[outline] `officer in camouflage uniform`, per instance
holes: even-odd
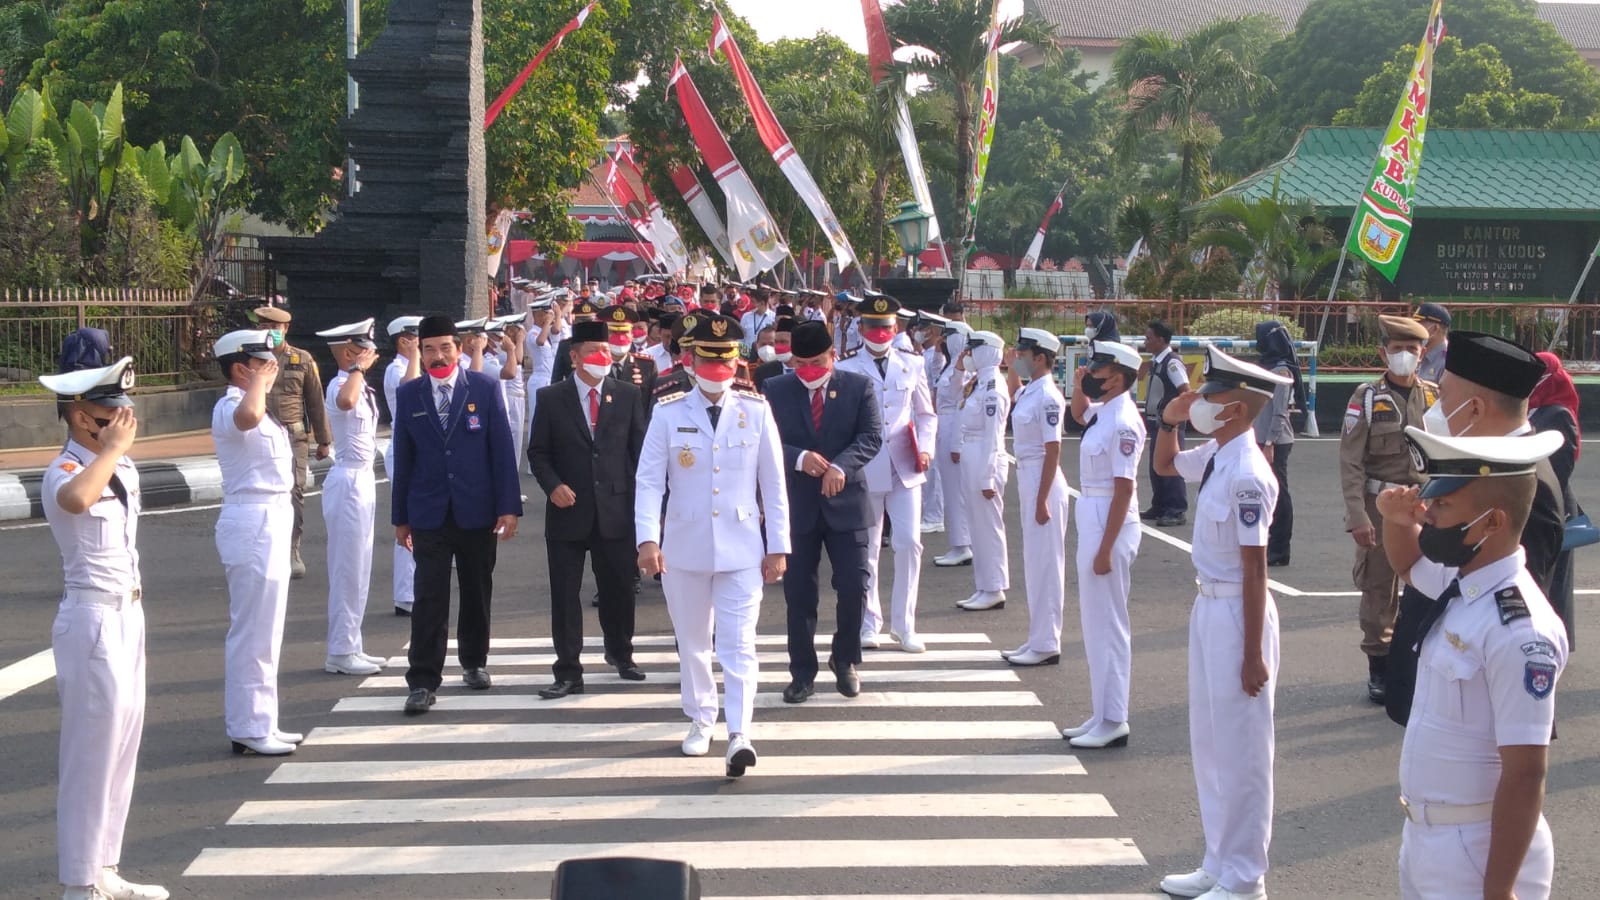
[[[1360,647],[1369,660],[1368,696],[1375,703],[1384,703],[1386,691],[1386,665],[1398,604],[1398,581],[1382,546],[1383,524],[1375,502],[1378,494],[1388,487],[1416,485],[1422,481],[1405,443],[1404,430],[1409,425],[1423,427],[1423,414],[1437,399],[1437,385],[1420,379],[1416,373],[1428,334],[1420,322],[1405,318],[1380,316],[1384,336],[1383,355],[1387,369],[1379,379],[1357,386],[1344,415],[1340,452],[1341,485],[1347,509],[1345,524],[1356,546],[1353,580],[1361,595],[1359,618],[1363,637]]]
[[[300,550],[304,519],[304,493],[309,480],[310,440],[315,439],[317,460],[329,458],[332,446],[332,437],[324,403],[324,390],[317,364],[310,353],[287,344],[284,340],[291,317],[285,309],[268,306],[254,310],[261,327],[277,332],[279,342],[275,349],[280,367],[279,376],[266,397],[267,413],[290,433],[294,462],[294,487],[291,493],[294,512],[294,522],[291,541],[291,579],[302,579],[306,572]]]

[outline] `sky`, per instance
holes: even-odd
[[[763,40],[770,41],[782,38],[810,38],[820,31],[828,31],[835,34],[856,50],[866,52],[865,33],[860,0],[739,0],[721,0],[727,7],[747,20]],[[1002,19],[1022,14],[1023,0],[999,0]]]

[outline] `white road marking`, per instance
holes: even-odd
[[[1004,663],[1003,659],[995,649],[975,650],[929,650],[921,654],[898,654],[893,657],[895,664],[920,663],[962,663],[985,662]],[[530,666],[549,667],[556,661],[553,654],[491,654],[486,663],[491,670],[497,667]],[[678,653],[670,651],[651,651],[635,653],[634,662],[639,665],[666,664],[676,665],[679,660]],[[790,660],[786,651],[765,651],[755,654],[759,664],[786,666]],[[397,656],[387,660],[385,665],[404,668],[409,664],[406,656]],[[449,666],[458,667],[458,661],[450,661]]]
[[[749,897],[722,897],[712,894],[702,895],[708,900],[1129,900],[1133,898],[1149,898],[1153,900],[1167,900],[1168,895],[1161,893],[1115,894],[969,894],[887,895],[812,895],[779,897],[771,896]],[[547,900],[542,897],[525,900]]]
[[[307,746],[384,744],[389,745],[425,744],[681,742],[687,726],[678,722],[658,723],[524,723],[512,724],[478,723],[315,727],[306,738]],[[753,735],[754,741],[857,741],[880,740],[909,741],[1032,740],[1052,740],[1063,743],[1058,728],[1049,721],[782,721],[760,723]],[[716,733],[719,741],[726,737],[720,723]]]
[[[647,842],[632,843],[218,848],[204,849],[183,874],[187,877],[310,877],[343,876],[391,877],[404,875],[553,872],[560,862],[572,858],[626,856],[681,860],[706,871],[768,869],[777,860],[787,869],[894,868],[1145,866],[1146,860],[1130,838],[962,839],[927,840],[862,840]]]
[[[927,644],[972,644],[987,645],[991,643],[990,636],[982,633],[933,633],[917,635]],[[554,647],[552,638],[492,638],[491,650],[531,649],[550,650]],[[635,648],[660,647],[675,647],[675,638],[672,634],[661,635],[637,635],[631,640]],[[786,647],[788,636],[781,634],[757,635],[755,642],[757,646],[769,646]],[[587,649],[602,649],[605,643],[602,636],[587,636],[582,645]],[[814,643],[820,647],[831,645],[832,635],[817,635]],[[899,645],[884,634],[879,638],[882,645],[896,649]],[[458,646],[457,639],[449,639],[448,647],[455,650]]]
[[[54,678],[56,673],[52,650],[46,649],[0,669],[0,700],[6,699]]]
[[[1014,668],[977,669],[954,669],[878,670],[872,667],[873,657],[869,655],[866,663],[858,669],[868,684],[961,683],[1016,683],[1020,680]],[[492,677],[495,687],[549,686],[553,676],[544,674],[494,672]],[[404,676],[372,676],[362,682],[360,688],[398,690],[408,688]],[[607,670],[584,675],[586,686],[607,685],[639,685],[622,679],[612,671]],[[787,684],[792,680],[785,668],[769,668],[758,673],[758,681],[762,684]],[[645,685],[678,685],[678,672],[649,671]],[[440,695],[441,699],[460,685],[447,685]]]
[[[434,710],[444,712],[520,711],[680,709],[682,702],[678,693],[636,691],[574,695],[555,701],[545,700],[533,694],[452,693],[438,696]],[[938,691],[916,692],[864,691],[852,699],[830,691],[820,691],[805,703],[805,707],[927,708],[1037,707],[1043,704],[1032,691]],[[399,700],[395,697],[366,696],[342,698],[334,707],[333,713],[395,712]],[[792,704],[784,703],[780,694],[768,692],[755,695],[756,708],[793,708]]]
[[[698,778],[722,773],[723,760],[711,757],[692,759],[672,755],[629,758],[498,759],[326,762],[288,762],[280,765],[266,781],[270,784],[314,784],[481,781],[528,781],[552,779],[579,779]],[[1061,754],[1021,754],[1017,755],[932,755],[764,756],[744,777],[830,778],[859,776],[882,777],[1022,777],[1083,776],[1087,772],[1075,756]]]

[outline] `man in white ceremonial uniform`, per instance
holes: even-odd
[[[939,407],[935,396],[937,380],[946,362],[943,344],[943,328],[950,320],[932,313],[918,312],[912,326],[920,336],[919,343],[924,375],[935,410],[936,420],[936,438],[933,450],[937,456]],[[924,534],[944,532],[945,528],[944,515],[944,490],[941,467],[935,459],[929,466],[922,489],[922,519],[920,531]]]
[[[691,723],[681,751],[691,757],[708,753],[719,700],[711,663],[713,647],[723,671],[729,739],[725,760],[727,775],[739,777],[758,759],[750,739],[758,672],[755,633],[764,582],[774,583],[782,576],[790,548],[788,504],[781,443],[771,411],[760,394],[733,388],[739,354],[740,326],[731,318],[705,313],[692,331],[696,391],[663,398],[657,405],[646,434],[636,479],[635,516],[640,568],[646,577],[659,573],[679,649],[682,706]]]
[[[133,359],[127,356],[110,366],[87,368],[105,359],[104,333],[82,328],[65,339],[61,374],[40,376],[40,383],[56,395],[58,413],[68,427],[68,441],[44,472],[40,504],[61,552],[65,584],[50,638],[61,712],[57,813],[58,873],[67,900],[167,900],[164,887],[127,883],[118,872],[143,728],[146,696],[145,627],[137,538],[141,502],[139,475],[126,454],[134,440],[138,424],[127,391],[134,383]]]
[[[1087,365],[1076,370],[1072,414],[1085,427],[1080,443],[1081,496],[1076,517],[1077,544],[1076,565],[1082,637],[1089,669],[1091,715],[1083,724],[1062,731],[1074,747],[1095,749],[1126,744],[1130,729],[1128,712],[1132,662],[1129,605],[1132,566],[1141,542],[1136,485],[1147,431],[1133,396],[1140,360],[1138,352],[1122,343],[1096,340]]]
[[[880,560],[885,515],[891,524],[891,545],[894,552],[894,581],[889,622],[892,639],[906,652],[921,653],[926,645],[917,637],[915,623],[922,561],[921,518],[921,490],[936,442],[937,418],[927,386],[921,357],[911,350],[894,348],[900,304],[888,296],[876,295],[862,302],[860,331],[864,344],[862,351],[839,360],[837,369],[862,375],[870,382],[878,399],[882,424],[882,448],[864,469],[872,514],[867,540],[869,574],[861,633],[863,649],[876,649],[884,619],[880,601]]]
[[[1060,469],[1061,432],[1066,403],[1052,375],[1060,340],[1046,329],[1022,328],[1016,345],[1013,369],[1029,375],[1031,379],[1016,394],[1011,415],[1014,453],[1017,462],[1019,510],[1024,556],[1024,579],[1029,618],[1028,639],[1018,649],[1001,654],[1014,666],[1055,665],[1059,663],[1065,596],[1065,545],[1069,499],[1067,479]]]
[[[266,414],[266,396],[278,374],[273,334],[266,331],[243,330],[227,333],[215,343],[214,353],[229,388],[214,406],[211,429],[222,477],[223,499],[214,537],[228,586],[230,623],[225,642],[224,718],[226,730],[235,754],[283,755],[293,752],[302,735],[280,731],[277,676],[287,604],[290,558],[285,549],[292,532],[293,449],[289,432]]]
[[[1570,654],[1566,628],[1529,571],[1521,541],[1538,485],[1537,464],[1562,447],[1564,439],[1557,431],[1504,437],[1453,438],[1408,426],[1406,433],[1430,478],[1426,485],[1388,488],[1379,495],[1386,554],[1411,587],[1434,599],[1418,623],[1419,665],[1399,766],[1403,828],[1399,867],[1400,895],[1405,900],[1469,898],[1549,899],[1554,867],[1553,837],[1542,811],[1555,711],[1555,689]]]
[[[1211,900],[1263,900],[1273,817],[1274,723],[1275,687],[1279,662],[1278,610],[1267,588],[1266,547],[1278,486],[1270,466],[1253,438],[1253,419],[1288,379],[1208,347],[1200,391],[1183,393],[1164,407],[1157,437],[1157,472],[1199,482],[1192,550],[1198,591],[1191,617],[1188,655],[1190,743],[1206,850],[1199,870],[1167,876],[1159,885],[1167,894]],[[1210,439],[1180,453],[1177,425],[1184,423]]]
[[[396,409],[396,393],[400,384],[420,377],[421,372],[417,333],[422,316],[402,316],[391,321],[386,329],[396,348],[396,355],[385,369],[383,381],[384,394],[391,420]],[[398,542],[393,542],[392,561],[392,597],[396,616],[410,616],[414,603],[413,583],[415,564],[411,551]],[[385,444],[384,463],[386,475],[394,471],[393,440]]]
[[[524,362],[526,374],[526,412],[525,421],[530,431],[536,409],[538,391],[551,383],[555,364],[561,344],[570,336],[570,327],[566,320],[566,307],[555,298],[565,296],[566,292],[559,289],[532,302],[530,311],[531,321],[524,339]],[[518,448],[519,453],[525,452],[525,445]]]
[[[364,653],[361,629],[366,612],[371,579],[376,491],[374,470],[378,413],[376,396],[367,379],[367,372],[377,361],[373,319],[316,332],[329,343],[338,372],[325,389],[325,407],[334,439],[333,463],[323,484],[322,506],[327,532],[327,556],[329,575],[327,657],[323,669],[332,674],[370,675],[382,670],[382,658]]]
[[[941,567],[971,565],[972,557],[969,512],[962,481],[960,465],[955,459],[959,453],[962,436],[960,413],[974,377],[967,367],[972,362],[966,352],[967,341],[973,331],[967,323],[951,320],[940,329],[945,351],[945,362],[931,383],[934,390],[933,397],[937,416],[936,461],[943,496],[944,530],[948,544],[948,552],[934,558],[934,565]]]
[[[527,317],[524,313],[491,319],[491,335],[495,339],[490,348],[498,365],[498,372],[511,432],[519,455],[525,452],[528,435],[526,380],[523,373],[524,366],[523,345],[525,334],[524,324]]]
[[[959,409],[960,449],[952,454],[953,461],[959,463],[963,496],[969,515],[975,592],[956,606],[975,611],[1004,608],[1009,581],[1007,543],[1004,519],[1004,494],[1012,458],[1005,451],[1004,436],[1012,399],[999,371],[1004,352],[1004,340],[994,332],[978,331],[969,336],[966,353],[975,378],[966,389]]]

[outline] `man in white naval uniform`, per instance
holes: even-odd
[[[524,340],[524,363],[526,375],[526,394],[527,408],[525,421],[530,429],[535,415],[538,391],[551,383],[555,364],[561,345],[570,335],[570,326],[566,319],[567,304],[564,299],[568,293],[559,289],[531,304],[531,322]],[[526,451],[523,445],[518,452]],[[563,298],[559,303],[557,297]]]
[[[118,872],[142,734],[145,706],[145,625],[137,544],[138,519],[141,507],[139,474],[126,456],[138,429],[132,401],[125,393],[135,381],[131,356],[109,366],[72,370],[38,379],[54,394],[69,435],[61,454],[44,470],[40,502],[62,555],[64,588],[51,639],[61,713],[57,812],[58,878],[65,887],[64,900],[165,900],[170,894],[161,886],[127,883]],[[105,345],[90,350],[86,328],[67,337],[63,366],[103,362]]]
[[[924,376],[934,403],[937,421],[939,409],[935,395],[937,382],[947,360],[943,348],[943,328],[950,320],[932,313],[918,312],[913,326],[920,334],[920,355],[922,359]],[[945,531],[944,494],[941,466],[937,462],[938,424],[936,420],[936,440],[933,449],[935,458],[928,468],[927,477],[922,489],[922,520],[920,530],[922,534],[937,533]]]
[[[915,622],[922,557],[921,522],[921,490],[936,442],[937,418],[925,378],[922,358],[913,351],[894,348],[899,304],[891,298],[877,294],[861,304],[860,332],[865,345],[861,351],[838,361],[837,369],[866,377],[877,395],[882,423],[882,448],[865,468],[866,484],[873,511],[866,544],[869,574],[862,627],[862,648],[876,649],[884,619],[880,601],[880,560],[885,514],[890,522],[894,572],[890,617],[891,637],[902,651],[921,653],[926,647],[916,634]]]
[[[975,376],[960,404],[959,421],[962,436],[959,450],[951,455],[960,466],[961,480],[971,531],[975,592],[956,606],[969,610],[1003,609],[1009,578],[1004,511],[1004,494],[1012,458],[1005,451],[1004,434],[1011,404],[1009,392],[998,371],[1004,352],[1004,340],[994,332],[980,331],[970,335],[966,353]]]
[[[525,453],[530,423],[527,419],[527,409],[524,349],[526,312],[490,320],[498,330],[498,342],[490,348],[499,364],[500,383],[513,438],[519,455]]]
[[[1065,543],[1069,502],[1067,479],[1060,469],[1061,431],[1066,403],[1052,375],[1060,340],[1046,329],[1022,328],[1016,345],[1014,370],[1030,375],[1030,380],[1016,394],[1012,411],[1013,449],[1017,462],[1019,511],[1024,553],[1024,580],[1029,618],[1028,639],[1017,650],[1001,653],[1010,663],[1019,666],[1059,664],[1065,595]]]
[[[333,674],[370,675],[382,670],[382,658],[364,653],[361,629],[367,606],[371,578],[376,491],[373,464],[376,456],[377,400],[365,374],[377,361],[372,318],[316,333],[328,341],[338,371],[325,390],[325,407],[334,439],[334,462],[323,484],[322,506],[327,532],[327,559],[329,572],[327,657],[323,668]]]
[[[417,331],[423,317],[402,316],[391,321],[386,329],[396,348],[396,355],[385,369],[383,380],[384,395],[391,418],[396,408],[396,393],[400,384],[421,376]],[[392,561],[392,593],[395,616],[410,616],[414,601],[413,583],[415,564],[411,551],[398,542],[393,542]],[[386,476],[393,471],[393,442],[385,443],[384,462]]]
[[[1192,553],[1199,585],[1190,623],[1188,662],[1191,753],[1206,849],[1199,870],[1169,876],[1159,884],[1167,894],[1211,900],[1264,900],[1273,813],[1274,707],[1279,655],[1278,612],[1267,587],[1266,546],[1277,490],[1275,475],[1253,438],[1253,419],[1287,378],[1233,358],[1212,347],[1208,349],[1200,391],[1182,393],[1164,408],[1157,438],[1157,471],[1164,475],[1181,474],[1188,482],[1199,482]],[[1180,453],[1176,427],[1182,423],[1210,439]]]
[[[790,546],[789,519],[781,440],[767,403],[759,394],[733,388],[741,337],[738,323],[729,317],[704,313],[692,333],[696,391],[664,398],[657,404],[644,441],[636,480],[635,517],[640,569],[646,577],[659,573],[679,649],[682,706],[691,723],[681,751],[689,757],[707,754],[718,709],[718,693],[711,665],[713,646],[724,675],[728,745],[724,760],[728,776],[739,777],[758,760],[750,738],[758,672],[755,636],[763,583],[774,583],[783,575]]]
[[[211,428],[222,478],[223,500],[214,538],[228,584],[230,625],[225,642],[224,719],[234,754],[282,755],[293,752],[300,736],[279,730],[277,673],[287,605],[289,555],[284,548],[292,533],[293,449],[288,431],[266,414],[265,398],[279,372],[271,332],[246,330],[228,333],[217,341],[213,351],[229,387],[214,407]]]
[[[962,483],[960,464],[954,460],[959,453],[962,434],[960,422],[961,406],[974,376],[966,367],[970,365],[970,358],[966,353],[967,341],[973,330],[966,323],[952,320],[941,328],[941,337],[945,344],[946,362],[932,382],[937,416],[936,460],[943,497],[944,527],[948,548],[945,554],[935,557],[934,564],[941,567],[971,565],[972,557],[969,512]]]

